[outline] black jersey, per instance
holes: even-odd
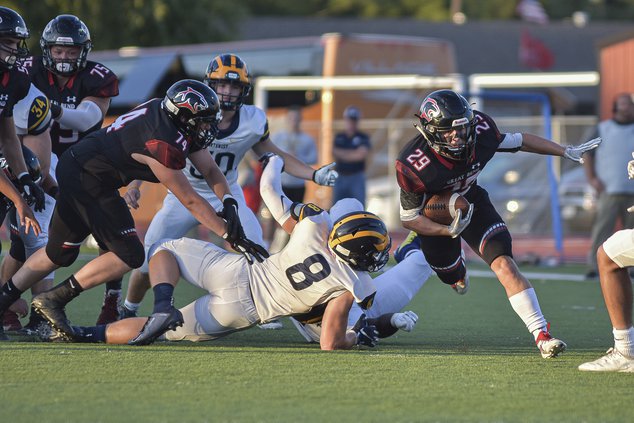
[[[161,99],[152,99],[121,116],[109,126],[88,135],[78,143],[70,147],[65,155],[71,154],[84,170],[97,178],[104,189],[119,188],[124,186],[136,179],[153,182],[159,181],[148,166],[138,162],[131,157],[133,153],[152,157],[168,168],[179,170],[185,167],[187,155],[197,150],[186,137],[181,134],[175,125],[161,107]]]
[[[450,190],[464,195],[477,182],[477,178],[484,167],[496,152],[504,137],[500,132],[492,118],[482,112],[474,111],[476,122],[475,126],[476,138],[474,153],[470,160],[465,163],[458,163],[447,159],[437,154],[427,143],[423,136],[419,135],[408,143],[400,152],[396,162],[397,180],[402,192],[401,201],[404,209],[408,210],[419,207],[423,202],[426,194],[434,194],[446,190]]]
[[[17,63],[12,69],[8,71],[0,72],[0,118],[13,117],[13,110],[16,103],[28,95],[30,86],[30,82],[28,70]]]
[[[107,98],[117,96],[119,92],[117,76],[108,68],[98,63],[91,61],[87,61],[86,67],[71,77],[65,86],[61,90],[57,85],[53,73],[44,67],[41,56],[34,56],[25,60],[24,64],[28,68],[33,84],[47,96],[52,104],[58,105],[64,108],[75,109],[85,97],[94,97]],[[59,156],[70,146],[76,143],[89,133],[101,128],[102,120],[84,132],[61,126],[58,122],[54,121],[51,127],[52,152]]]

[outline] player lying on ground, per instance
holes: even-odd
[[[376,216],[361,209],[362,205],[355,200],[339,201],[329,213],[311,204],[291,203],[286,196],[273,195],[262,185],[263,199],[278,218],[291,233],[290,241],[284,249],[263,262],[247,266],[243,257],[228,252],[212,244],[185,238],[161,242],[151,249],[150,276],[155,295],[155,308],[151,318],[130,318],[101,327],[77,328],[75,332],[83,334],[76,341],[143,344],[149,343],[165,332],[164,339],[200,341],[214,339],[274,318],[306,313],[320,306],[324,307],[320,344],[322,349],[347,349],[359,344],[374,346],[378,340],[377,329],[362,319],[354,330],[348,330],[348,311],[355,300],[365,309],[371,304],[375,294],[374,284],[368,272],[381,270],[389,258],[390,240],[383,222]],[[174,286],[181,276],[189,282],[207,290],[209,294],[200,298],[179,311],[171,306]],[[277,155],[264,171],[277,174],[277,187],[283,161]]]

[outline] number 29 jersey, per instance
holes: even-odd
[[[263,322],[279,316],[306,313],[313,308],[341,295],[348,291],[352,293],[358,303],[363,303],[377,291],[368,272],[356,271],[337,258],[328,247],[328,237],[333,224],[330,215],[325,211],[317,215],[304,218],[295,227],[286,247],[263,262],[247,266],[250,273],[251,289],[255,306]]]
[[[269,140],[269,132],[267,119],[264,111],[254,105],[243,105],[233,118],[232,125],[227,130],[221,130],[218,136],[208,148],[219,168],[224,174],[230,186],[238,181],[238,166],[248,151],[259,142]],[[209,192],[209,187],[205,181],[189,160],[184,172],[193,188],[200,193]]]

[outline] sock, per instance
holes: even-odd
[[[140,303],[133,303],[128,301],[128,299],[127,298],[124,302],[124,305],[128,310],[137,312],[140,306]]]
[[[537,297],[533,288],[529,288],[514,295],[508,298],[513,309],[525,324],[527,328],[533,335],[536,341],[541,331],[547,331],[547,323],[541,311]]]
[[[61,283],[58,287],[64,285],[68,287],[72,292],[74,294],[73,297],[78,296],[84,290],[81,286],[76,279],[74,275],[71,275],[71,276]]]
[[[121,290],[111,289],[106,289],[106,296],[115,296],[119,297],[121,294]]]
[[[109,291],[118,291],[120,292],[122,288],[122,278],[119,278],[119,279],[106,282],[106,291],[107,295],[111,295]]]
[[[153,313],[168,312],[172,308],[173,304],[173,296],[174,286],[168,283],[160,283],[153,287],[155,299]]]
[[[97,325],[99,326],[85,327],[73,327],[75,334],[75,338],[78,342],[93,343],[106,343],[106,331],[107,325]]]
[[[613,332],[615,343],[615,348],[622,354],[629,357],[634,357],[634,327],[630,327],[629,329],[625,329],[621,330],[613,328]]]
[[[0,315],[4,313],[17,299],[19,299],[23,291],[20,291],[14,284],[10,278],[0,289]]]

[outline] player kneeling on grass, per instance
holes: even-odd
[[[174,341],[184,340],[197,341],[211,340],[280,317],[306,313],[316,307],[324,305],[320,342],[321,348],[327,350],[351,348],[356,345],[375,346],[378,340],[378,330],[363,319],[354,330],[348,330],[348,311],[355,300],[363,310],[371,306],[376,290],[369,272],[379,271],[388,261],[391,242],[385,225],[376,215],[362,210],[362,204],[354,200],[353,207],[333,207],[338,213],[329,213],[312,204],[292,203],[281,191],[280,175],[284,160],[274,155],[266,166],[261,185],[262,197],[276,219],[291,236],[286,247],[263,262],[249,266],[245,257],[228,252],[212,244],[186,238],[158,242],[150,250],[149,274],[155,297],[154,313],[148,318],[129,318],[104,326],[74,329],[76,341],[141,344],[149,344],[164,334],[163,339]],[[173,289],[180,277],[210,293],[179,310],[173,308]]]

